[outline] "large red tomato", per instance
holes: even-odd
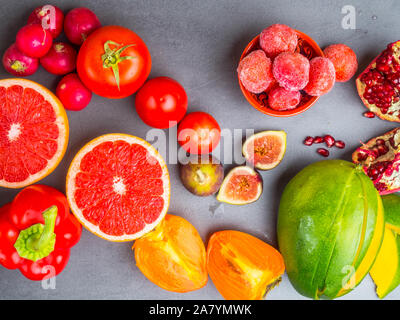
[[[98,29],[89,35],[81,47],[78,55],[77,64],[77,71],[82,82],[92,91],[101,96],[111,98],[124,98],[136,92],[146,80],[150,72],[151,66],[151,57],[146,45],[138,35],[129,29],[119,26],[106,26]]]
[[[220,127],[215,119],[210,114],[203,112],[194,112],[187,115],[178,125],[178,141],[183,148],[188,152],[192,154],[206,154],[211,152],[218,146],[220,139]]]
[[[188,101],[186,93],[183,87],[176,80],[166,77],[159,77],[147,81],[140,89],[136,95],[135,102],[135,106],[138,114],[145,123],[150,126],[163,129],[176,125],[184,116],[187,109]]]

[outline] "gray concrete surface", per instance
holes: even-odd
[[[172,189],[170,212],[187,218],[198,230],[205,242],[213,231],[230,228],[248,232],[276,246],[275,225],[280,195],[286,183],[303,167],[322,158],[313,149],[303,146],[302,141],[305,136],[329,133],[347,143],[346,149],[333,151],[330,158],[350,159],[351,152],[363,141],[396,127],[396,123],[362,117],[364,108],[356,92],[354,81],[337,85],[328,95],[324,96],[307,112],[291,118],[274,118],[261,114],[249,105],[240,92],[235,71],[241,53],[248,41],[268,25],[275,23],[287,24],[312,36],[322,48],[332,43],[345,43],[354,49],[360,61],[359,73],[389,42],[398,40],[400,27],[400,2],[396,0],[369,1],[271,0],[201,0],[107,0],[51,1],[65,11],[80,6],[86,6],[95,11],[103,25],[118,24],[132,29],[142,37],[150,49],[153,63],[151,77],[168,76],[175,78],[186,88],[189,99],[189,111],[203,110],[212,114],[223,128],[264,130],[269,129],[282,129],[288,133],[288,146],[285,158],[275,170],[262,173],[264,181],[264,193],[256,203],[240,207],[225,205],[214,210],[217,204],[216,198],[198,198],[186,191],[180,182],[176,165],[169,165]],[[185,294],[170,293],[159,288],[147,280],[136,267],[131,249],[132,243],[110,243],[84,231],[80,243],[73,248],[69,264],[63,273],[56,278],[56,289],[43,289],[40,283],[27,281],[18,271],[0,268],[0,299],[221,299],[211,280],[203,289]],[[68,166],[76,152],[89,140],[104,133],[123,132],[145,138],[149,128],[138,117],[134,109],[134,99],[109,100],[95,95],[90,105],[81,112],[68,112],[70,127],[70,141],[67,153],[59,167],[41,182],[64,190],[65,178]],[[37,0],[1,1],[0,22],[0,53],[14,41],[15,34],[25,22],[32,9],[46,2]],[[294,289],[285,275],[281,284],[268,295],[268,299],[303,299]],[[376,299],[372,280],[368,276],[360,285],[343,299]],[[356,29],[342,29],[342,8],[347,4],[356,8]],[[59,79],[41,69],[30,78],[54,90]],[[0,193],[0,205],[9,202],[19,191],[1,188]],[[400,298],[400,287],[387,298]],[[0,78],[10,77],[0,66]],[[227,170],[233,165],[225,165]]]

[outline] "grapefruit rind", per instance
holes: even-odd
[[[48,164],[45,168],[38,172],[29,176],[28,178],[23,181],[17,182],[9,182],[4,180],[0,180],[0,187],[12,188],[13,189],[22,188],[35,183],[44,178],[54,171],[63,158],[68,145],[69,135],[69,125],[67,115],[61,101],[49,90],[43,86],[31,80],[19,78],[11,78],[9,79],[4,79],[0,80],[0,87],[9,87],[15,85],[21,86],[24,88],[30,88],[40,93],[46,101],[47,100],[52,106],[56,115],[56,119],[55,123],[58,127],[59,131],[59,136],[57,142],[58,147],[57,151],[52,158],[48,160]]]
[[[167,166],[163,158],[153,146],[146,141],[140,138],[131,135],[118,133],[113,133],[100,136],[92,140],[82,147],[78,153],[74,157],[68,170],[66,182],[66,194],[71,210],[80,223],[89,231],[103,239],[114,242],[125,242],[132,241],[141,237],[155,228],[163,219],[167,213],[170,201],[170,181]],[[121,236],[115,236],[104,233],[98,226],[86,220],[82,213],[81,209],[77,205],[74,200],[75,188],[75,179],[80,167],[81,161],[86,154],[91,151],[97,146],[104,142],[112,142],[122,140],[130,144],[138,144],[144,147],[148,151],[150,155],[156,158],[162,168],[163,174],[161,178],[163,181],[164,192],[162,196],[164,201],[164,207],[158,218],[152,223],[147,225],[140,231],[134,234],[125,234]]]
[[[218,193],[217,198],[218,201],[234,205],[243,205],[252,203],[258,200],[262,194],[263,188],[261,176],[254,170],[250,167],[246,166],[239,166],[234,168],[233,168],[224,179],[220,189]],[[235,200],[230,198],[226,196],[226,190],[229,182],[233,175],[235,175],[237,171],[242,170],[243,170],[248,172],[249,175],[255,176],[259,177],[258,188],[257,193],[255,197],[247,201],[241,200]]]
[[[278,166],[282,160],[285,154],[286,150],[286,136],[287,136],[285,131],[262,131],[251,136],[245,141],[242,148],[242,152],[247,162],[251,163],[256,168],[263,171],[272,169]],[[268,165],[264,165],[259,163],[255,163],[253,164],[251,160],[251,156],[248,152],[248,147],[251,142],[258,138],[266,137],[267,136],[275,136],[282,140],[282,144],[281,149],[276,161]]]

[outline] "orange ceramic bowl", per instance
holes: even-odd
[[[279,111],[269,108],[268,103],[268,96],[266,92],[264,92],[257,94],[252,93],[245,89],[238,76],[239,83],[242,93],[250,104],[259,111],[265,114],[277,117],[290,117],[302,113],[311,107],[317,101],[319,97],[314,97],[307,94],[303,91],[301,91],[302,97],[300,103],[295,109],[283,111]],[[295,30],[298,36],[298,43],[296,51],[302,54],[310,60],[317,56],[323,56],[323,52],[316,42],[309,36],[299,31]],[[260,49],[259,42],[259,34],[247,45],[242,54],[240,60],[241,60],[252,51]]]

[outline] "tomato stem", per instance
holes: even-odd
[[[122,53],[128,48],[135,45],[135,44],[126,45],[118,49],[117,48],[111,49],[109,44],[119,47],[122,45],[113,41],[109,40],[104,43],[104,53],[101,58],[103,62],[103,68],[111,68],[113,72],[119,91],[120,89],[119,63],[128,59],[135,59],[135,56],[121,56]]]

